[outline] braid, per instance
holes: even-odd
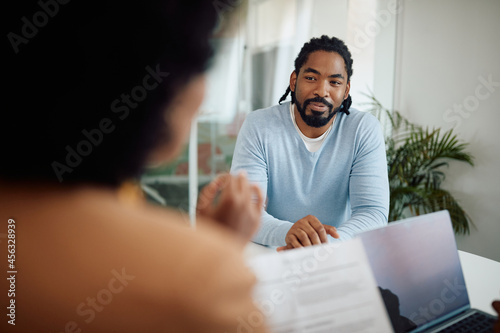
[[[281,102],[285,100],[290,92],[291,92],[290,86],[289,85],[285,93],[280,99],[278,103],[281,104]]]
[[[348,95],[348,98],[343,101],[342,106],[340,111],[346,113],[346,115],[349,115],[350,113],[349,109],[352,103],[352,100],[350,95]]]

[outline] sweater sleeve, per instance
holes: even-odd
[[[389,198],[389,191],[388,176],[385,144],[380,123],[373,115],[367,114],[363,119],[358,129],[354,146],[354,157],[349,180],[349,197],[351,208],[351,217],[337,228],[340,236],[340,240],[345,240],[354,237],[357,233],[384,226],[388,224]]]
[[[268,246],[279,246],[286,245],[285,240],[285,236],[293,224],[291,222],[278,219],[272,216],[266,212],[268,173],[268,164],[267,160],[266,149],[263,137],[266,135],[260,129],[259,119],[250,113],[245,120],[239,132],[235,147],[234,154],[231,166],[231,173],[236,174],[242,171],[246,172],[250,182],[258,185],[264,198],[264,208],[261,220],[261,225],[253,240],[256,243]]]

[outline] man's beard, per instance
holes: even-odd
[[[333,105],[328,102],[323,98],[319,97],[314,98],[305,100],[302,106],[296,99],[296,102],[297,109],[302,119],[307,125],[312,127],[319,128],[324,126],[334,117],[336,113],[340,110],[341,106],[337,108],[333,109]],[[307,106],[312,102],[321,103],[328,107],[328,116],[325,117],[323,116],[324,112],[320,112],[311,110],[312,115],[307,115],[306,110]]]

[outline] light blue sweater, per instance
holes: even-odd
[[[290,102],[252,112],[248,115],[238,135],[231,170],[233,174],[245,169],[250,181],[259,185],[267,199],[267,205],[262,217],[260,229],[254,238],[254,242],[272,247],[285,245],[285,237],[294,222],[310,214],[316,216],[321,223],[336,226],[342,241],[351,238],[357,233],[386,225],[388,216],[389,192],[385,146],[379,121],[372,114],[350,109],[350,115],[338,113],[332,129],[317,152],[309,152],[293,124],[289,111]]]

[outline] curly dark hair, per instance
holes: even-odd
[[[347,82],[349,82],[353,72],[352,66],[353,62],[350,52],[343,41],[335,37],[330,37],[323,35],[319,38],[313,38],[304,44],[297,57],[295,60],[295,73],[298,75],[301,68],[307,60],[309,55],[314,52],[319,51],[335,52],[342,56],[344,60],[346,72],[347,72]],[[347,99],[343,102],[341,111],[349,114],[349,109],[352,103],[350,94]],[[295,93],[291,90],[289,85],[284,95],[279,99],[279,104],[286,99],[289,93],[291,93],[292,103],[295,103]]]
[[[169,131],[165,119],[169,104],[180,89],[192,78],[207,70],[214,52],[210,39],[224,15],[234,12],[236,2],[228,0],[226,12],[210,0],[154,0],[132,1],[104,0],[99,2],[79,1],[53,1],[50,6],[40,1],[20,1],[10,3],[5,42],[8,46],[7,72],[4,78],[8,85],[6,97],[2,102],[3,118],[0,122],[0,145],[3,157],[0,166],[0,180],[57,182],[72,183],[89,182],[116,187],[124,181],[139,177],[152,150],[169,139]]]

